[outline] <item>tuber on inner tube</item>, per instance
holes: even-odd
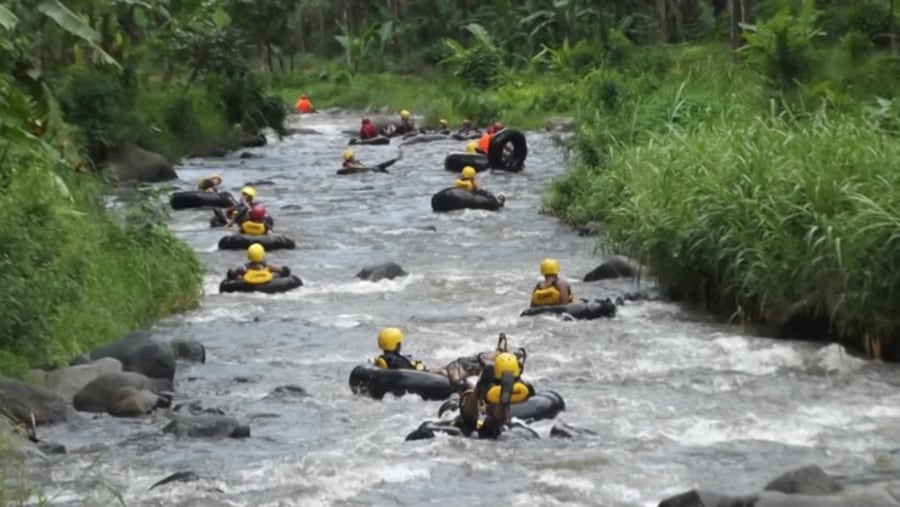
[[[505,129],[492,137],[488,152],[489,168],[514,172],[520,172],[524,167],[524,163],[528,153],[527,143],[523,133],[516,130]]]
[[[348,144],[351,145],[385,145],[390,143],[390,138],[380,135],[379,136],[363,140],[358,138],[351,139]]]
[[[232,195],[228,192],[187,191],[181,191],[172,193],[170,200],[170,205],[175,210],[179,210],[195,208],[211,207],[220,208],[233,206],[234,202]]]
[[[440,191],[433,195],[431,202],[432,209],[436,212],[443,212],[464,209],[481,209],[485,210],[496,211],[503,207],[504,200],[495,196],[489,192],[484,190],[479,190],[474,192],[464,189],[456,187],[450,187]]]
[[[456,173],[460,173],[464,167],[469,166],[473,167],[478,172],[484,171],[489,168],[488,159],[485,155],[478,153],[454,153],[447,155],[444,161],[444,169]]]
[[[384,369],[371,364],[362,364],[355,367],[350,373],[349,384],[353,393],[370,396],[375,399],[382,399],[385,394],[391,393],[397,396],[401,396],[407,393],[417,394],[424,400],[447,400],[455,390],[446,376],[433,373],[407,369]]]
[[[219,288],[220,293],[241,292],[250,292],[277,293],[289,291],[302,286],[302,280],[294,275],[284,277],[277,277],[266,283],[262,284],[247,284],[244,280],[240,279],[231,280],[227,279],[222,281]]]
[[[213,211],[213,216],[210,220],[210,227],[219,227],[224,226],[228,223],[228,219],[225,212],[222,208],[218,208]],[[264,220],[265,223],[269,225],[270,228],[274,226],[274,221],[271,215],[267,215]]]
[[[234,234],[220,238],[218,245],[219,250],[241,250],[249,248],[249,246],[255,243],[261,244],[267,251],[279,249],[295,249],[295,244],[294,240],[285,236],[268,234],[262,235]]]

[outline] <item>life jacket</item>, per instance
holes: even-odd
[[[307,99],[300,99],[295,106],[297,110],[301,113],[308,113],[312,110],[311,102]]]
[[[273,280],[274,276],[269,267],[264,263],[248,263],[244,265],[246,270],[242,278],[244,282],[250,285],[260,285],[268,283]]]
[[[486,133],[479,139],[478,146],[479,150],[486,155],[489,151],[492,138],[492,134]]]
[[[458,179],[454,182],[456,187],[465,189],[469,191],[475,191],[475,186],[472,180]]]
[[[570,303],[574,302],[574,296],[571,290],[569,292],[569,300],[565,302],[560,301],[560,291],[555,285],[555,280],[554,284],[545,288],[541,288],[540,283],[536,285],[533,291],[531,300],[533,305],[538,306],[552,306]]]
[[[240,228],[241,233],[249,235],[257,236],[264,235],[268,232],[268,226],[263,222],[258,222],[250,220],[247,220],[241,223]]]
[[[360,139],[364,139],[362,140],[378,137],[378,132],[377,128],[374,123],[370,123],[361,126],[360,131]]]
[[[425,365],[420,361],[414,360],[410,357],[394,352],[387,352],[381,355],[380,355],[375,358],[375,364],[381,368],[386,369],[412,369],[420,371],[425,370]]]
[[[509,404],[517,404],[528,400],[535,393],[533,386],[522,381],[518,376],[514,382],[511,390],[511,394],[509,400]],[[487,390],[484,396],[484,401],[489,405],[496,405],[501,404],[502,387],[499,381],[494,381],[493,385]]]

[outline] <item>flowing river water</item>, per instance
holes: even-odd
[[[40,469],[41,486],[54,505],[111,505],[116,494],[128,505],[241,506],[384,505],[558,505],[651,506],[667,495],[697,486],[747,493],[789,468],[813,462],[834,473],[861,476],[894,464],[894,449],[900,448],[900,395],[897,367],[850,358],[838,348],[746,337],[738,328],[717,324],[668,302],[633,302],[621,307],[615,319],[571,322],[547,316],[522,317],[543,256],[556,257],[579,298],[612,296],[636,289],[632,280],[583,283],[577,280],[600,262],[594,238],[581,237],[554,218],[538,214],[541,192],[565,170],[562,156],[545,133],[528,133],[529,155],[524,173],[480,174],[481,185],[508,198],[504,210],[431,213],[430,196],[456,179],[441,167],[445,153],[461,150],[465,143],[443,141],[409,146],[390,174],[335,176],[348,137],[340,131],[356,126],[359,116],[320,114],[290,121],[322,134],[292,136],[251,151],[261,158],[191,159],[177,169],[185,189],[213,170],[224,174],[226,188],[236,193],[245,181],[271,180],[274,186],[258,185],[259,197],[276,220],[276,232],[296,238],[298,249],[270,252],[269,260],[290,266],[304,281],[304,287],[282,295],[217,294],[225,270],[244,261],[244,251],[218,251],[215,245],[225,230],[208,228],[209,211],[175,212],[171,228],[198,252],[207,267],[202,307],[161,321],[152,329],[159,338],[193,337],[207,345],[207,363],[178,365],[176,403],[195,399],[251,423],[252,438],[237,440],[177,439],[160,431],[168,420],[163,412],[139,420],[85,415],[75,422],[42,430],[41,438],[66,444],[69,454],[54,457]],[[556,389],[568,405],[557,419],[597,433],[568,440],[546,438],[552,421],[534,423],[541,440],[482,441],[447,437],[406,443],[404,437],[426,419],[436,419],[439,402],[424,402],[415,395],[378,401],[353,395],[347,384],[351,368],[375,356],[377,330],[394,324],[406,332],[404,350],[434,366],[494,347],[499,332],[529,351],[525,375],[540,389]],[[353,278],[363,265],[396,260],[411,275],[377,284]],[[391,146],[359,147],[358,158],[373,163],[395,157],[396,139]],[[201,479],[147,490],[157,480],[184,469],[194,471]],[[301,385],[310,396],[272,394],[278,386]]]

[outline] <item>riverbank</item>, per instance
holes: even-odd
[[[202,267],[191,249],[172,235],[165,226],[167,202],[147,196],[139,198],[124,209],[107,212],[103,199],[109,188],[97,175],[74,172],[69,167],[52,162],[45,154],[19,146],[8,151],[6,163],[19,169],[7,176],[0,202],[7,213],[0,227],[0,266],[0,286],[5,287],[0,299],[0,374],[16,377],[29,367],[58,366],[84,352],[130,331],[150,324],[160,317],[195,306],[201,293]]]
[[[540,74],[535,70],[510,70],[502,75],[495,86],[488,88],[478,88],[467,85],[447,68],[422,65],[413,71],[405,70],[351,73],[341,61],[310,61],[301,66],[316,70],[280,74],[273,77],[272,88],[288,107],[293,107],[301,93],[307,93],[315,107],[322,109],[334,107],[382,112],[392,116],[404,109],[424,118],[426,126],[435,127],[441,118],[448,119],[452,127],[458,126],[466,116],[482,127],[498,120],[521,130],[543,129],[552,118],[570,116],[574,111],[576,96],[581,88],[578,80],[563,74],[551,72]]]
[[[852,65],[826,67],[808,80],[829,79],[818,87],[780,85],[756,60],[736,61],[725,47],[689,48],[666,59],[654,74],[639,75],[610,71],[596,82],[597,100],[583,103],[577,130],[577,156],[569,171],[545,194],[544,207],[572,225],[603,222],[601,235],[609,249],[632,256],[648,266],[656,278],[688,300],[730,321],[761,326],[764,333],[777,336],[839,342],[878,359],[900,360],[900,304],[894,296],[900,287],[896,261],[900,256],[896,234],[900,220],[900,195],[895,190],[900,169],[900,101],[897,75],[879,69],[900,69],[900,58],[876,50],[852,56],[842,47],[831,48],[814,61],[856,62]]]

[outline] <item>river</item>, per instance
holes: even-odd
[[[560,505],[653,506],[664,496],[697,486],[747,493],[789,468],[813,462],[834,473],[860,476],[895,464],[891,450],[900,448],[900,395],[897,367],[850,358],[838,348],[747,337],[737,328],[716,323],[669,303],[635,302],[622,306],[614,320],[567,322],[551,317],[520,318],[544,256],[558,258],[578,297],[604,297],[634,290],[633,281],[579,282],[580,277],[600,263],[594,238],[581,237],[554,218],[538,214],[541,192],[565,169],[561,154],[546,133],[528,133],[529,155],[524,173],[479,175],[482,186],[507,196],[506,209],[432,214],[429,197],[456,178],[441,167],[445,153],[462,149],[465,143],[438,142],[409,146],[390,174],[335,176],[347,138],[341,131],[356,126],[358,116],[323,114],[291,119],[294,125],[318,130],[322,135],[296,135],[250,151],[261,158],[190,159],[177,168],[183,189],[213,170],[224,174],[226,188],[237,193],[245,181],[271,180],[275,185],[256,187],[276,222],[276,232],[296,238],[297,250],[270,252],[269,260],[290,266],[305,286],[285,295],[217,294],[225,270],[244,261],[244,252],[215,249],[224,231],[207,227],[208,211],[174,212],[171,228],[198,252],[207,267],[202,307],[161,321],[152,329],[160,338],[193,337],[207,345],[207,364],[179,365],[176,403],[194,399],[251,423],[252,438],[240,440],[178,440],[159,431],[168,421],[163,413],[135,420],[85,416],[72,424],[42,429],[41,438],[66,444],[69,454],[53,458],[40,472],[40,484],[54,505],[111,505],[116,494],[128,505],[239,506],[390,505]],[[529,351],[525,374],[539,389],[554,389],[564,396],[568,408],[557,419],[598,433],[575,439],[483,441],[448,438],[404,443],[404,437],[426,419],[436,419],[439,402],[424,402],[414,395],[377,401],[352,395],[347,383],[351,368],[376,356],[377,330],[394,324],[406,331],[404,350],[434,366],[494,347],[499,332]],[[376,284],[353,277],[364,265],[396,260],[410,276]],[[372,163],[395,157],[396,139],[391,146],[358,147],[358,158]],[[155,481],[182,469],[197,472],[199,480],[147,490]],[[301,385],[310,396],[271,395],[276,386]],[[532,425],[545,438],[553,421]]]

